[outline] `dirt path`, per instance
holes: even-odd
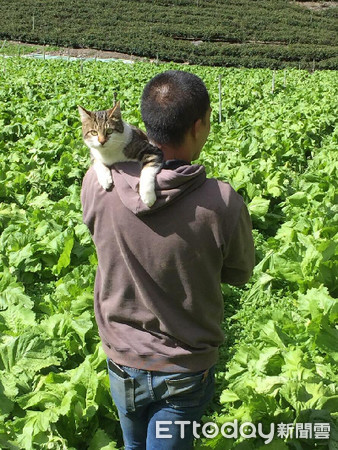
[[[67,56],[81,58],[89,58],[108,59],[112,58],[119,59],[134,61],[143,61],[147,59],[135,56],[117,52],[111,51],[106,51],[88,48],[77,49],[75,48],[61,48],[56,51],[49,51],[45,53],[51,55],[63,56]]]
[[[6,41],[10,44],[17,45],[23,45],[26,47],[32,47],[32,54],[43,54],[55,56],[67,56],[81,58],[89,58],[108,59],[112,58],[119,59],[134,61],[149,61],[149,59],[123,53],[113,51],[109,51],[101,50],[90,48],[73,48],[59,47],[56,49],[52,46],[36,44],[30,44],[25,42],[17,41]]]
[[[300,6],[310,9],[319,11],[320,10],[321,10],[332,7],[337,7],[337,4],[331,1],[323,2],[314,2],[308,1],[310,2],[304,2],[296,1],[295,3]]]

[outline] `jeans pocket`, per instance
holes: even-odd
[[[135,396],[134,379],[127,374],[122,368],[114,363],[110,360],[108,363],[108,370],[111,394],[117,409],[124,413],[131,412],[135,412]]]
[[[183,376],[179,378],[172,378],[164,379],[168,390],[168,396],[166,400],[168,404],[175,408],[182,407],[194,407],[199,406],[202,402],[206,387],[206,372],[202,372],[200,373],[188,376]]]

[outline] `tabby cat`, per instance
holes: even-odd
[[[85,144],[89,147],[94,168],[100,184],[106,191],[112,186],[113,182],[109,166],[117,162],[132,161],[139,161],[142,165],[139,186],[139,194],[143,202],[150,208],[156,201],[155,186],[155,181],[156,175],[161,168],[163,160],[163,154],[161,150],[149,143],[146,135],[139,129],[128,124],[122,120],[120,105],[118,101],[115,106],[111,109],[99,111],[88,111],[79,105],[78,107],[82,123],[82,131]]]

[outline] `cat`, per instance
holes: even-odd
[[[118,101],[113,108],[107,110],[93,111],[89,111],[79,105],[78,108],[82,123],[82,133],[85,144],[89,147],[94,169],[97,175],[100,185],[107,191],[113,184],[111,173],[109,166],[118,162],[131,161],[137,161],[141,163],[142,167],[139,184],[139,194],[142,201],[150,208],[156,201],[155,186],[156,175],[161,169],[163,161],[163,154],[161,150],[150,144],[146,135],[143,131],[123,121],[121,114],[120,102]]]

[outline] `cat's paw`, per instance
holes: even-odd
[[[142,201],[142,202],[149,207],[150,207],[154,204],[156,200],[156,196],[155,191],[142,191],[141,188],[139,193]]]
[[[111,174],[110,173],[108,174],[100,174],[100,176],[98,178],[99,184],[106,190],[110,189],[113,184],[113,182]]]
[[[97,179],[99,183],[103,188],[103,189],[108,190],[113,185],[113,181],[112,176],[110,169],[99,161],[94,159],[94,161],[93,166],[97,176]]]
[[[158,171],[158,167],[151,166],[149,167],[143,167],[140,177],[139,188],[139,194],[143,203],[149,207],[150,207],[154,204],[156,200],[155,185],[155,178]]]

